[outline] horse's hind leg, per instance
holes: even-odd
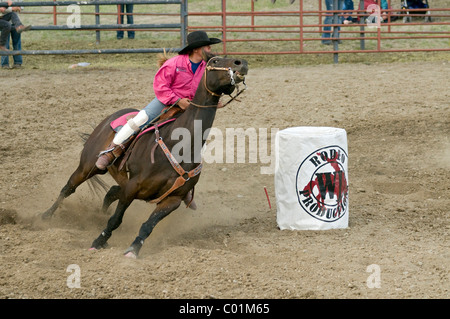
[[[113,186],[112,186],[105,196],[104,199],[102,207],[102,212],[105,213],[106,213],[110,205],[115,201],[119,199],[119,198],[121,187],[117,185]]]
[[[124,254],[126,257],[137,258],[137,257],[145,239],[150,235],[157,223],[167,216],[173,211],[179,207],[181,203],[181,197],[168,197],[159,203],[146,222],[142,224],[138,235],[129,248],[125,252]]]
[[[91,170],[86,170],[80,165],[71,176],[66,185],[62,189],[57,199],[51,207],[41,215],[41,219],[49,219],[60,205],[64,199],[70,195],[75,192],[76,188],[90,177]]]

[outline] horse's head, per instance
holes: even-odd
[[[248,64],[246,60],[242,59],[231,58],[213,57],[208,61],[205,73],[205,82],[207,90],[216,95],[226,94],[229,95],[235,90],[236,84],[243,81],[248,71]]]

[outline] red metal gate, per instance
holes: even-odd
[[[245,55],[291,54],[352,53],[387,52],[449,51],[450,27],[450,8],[428,8],[424,14],[422,9],[402,9],[398,1],[396,7],[394,1],[388,0],[388,9],[383,10],[374,8],[364,9],[364,0],[355,1],[356,10],[341,10],[327,11],[321,0],[316,1],[313,9],[311,5],[312,1],[296,0],[289,6],[289,10],[258,10],[254,4],[270,0],[249,0],[249,11],[232,11],[227,8],[227,0],[221,0],[221,10],[214,12],[189,12],[189,31],[200,29],[221,33],[223,40],[222,54]],[[251,43],[261,43],[263,42],[289,42],[297,44],[288,48],[280,44],[281,50],[257,50],[247,49]],[[210,17],[212,16],[221,17],[221,23],[216,25],[206,24],[193,25],[191,17]],[[333,30],[331,38],[332,42],[330,46],[321,45],[321,35],[325,26],[331,26]],[[348,25],[342,24],[341,17],[349,14],[360,21]],[[228,22],[235,17],[248,17],[249,24]],[[327,14],[336,16],[334,24],[324,24],[323,21]],[[385,19],[381,24],[373,23],[378,15],[383,15]],[[279,23],[264,23],[271,18],[277,18]],[[332,35],[340,34],[338,39]],[[420,44],[413,42],[423,40]],[[308,9],[304,6],[308,2]],[[231,44],[240,44],[232,47]]]

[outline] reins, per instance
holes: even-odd
[[[214,96],[220,97],[224,94],[218,94],[210,90],[207,86],[206,80],[207,76],[207,71],[224,71],[229,72],[230,78],[230,84],[235,85],[237,89],[237,93],[233,96],[229,93],[230,100],[225,103],[222,107],[224,107],[230,103],[235,100],[241,102],[236,98],[248,88],[245,82],[245,77],[242,83],[244,84],[244,88],[241,91],[236,85],[231,68],[221,67],[215,67],[208,65],[212,58],[208,63],[205,69],[204,79],[203,83],[205,88],[210,94]],[[159,114],[143,127],[141,128],[141,132],[150,127],[153,126],[157,127],[156,122],[162,115],[166,113],[175,106],[179,102],[177,101]],[[125,154],[119,167],[119,171],[123,168],[138,138],[135,138],[132,142]],[[195,103],[191,101],[190,104],[200,108],[211,107],[217,107],[217,105],[200,105]]]
[[[233,76],[233,72],[231,68],[219,67],[214,67],[207,65],[205,69],[205,73],[203,79],[203,84],[206,90],[212,95],[218,97],[220,97],[224,94],[218,94],[210,90],[207,86],[207,71],[224,71],[229,72],[230,78],[230,84],[234,86],[236,85],[236,83]],[[241,91],[237,85],[236,87],[238,91],[234,97],[230,94],[228,95],[231,99],[224,104],[223,107],[224,107],[230,103],[235,100],[240,102],[237,98],[238,96],[244,92],[247,88],[246,84],[244,79],[242,83],[244,84],[244,87]],[[217,107],[217,105],[201,105],[194,103],[191,101],[190,103],[197,107]]]
[[[160,147],[163,151],[166,157],[174,169],[179,175],[172,186],[166,192],[156,199],[155,199],[150,202],[155,203],[159,203],[173,192],[184,185],[191,178],[196,176],[200,174],[202,167],[202,163],[196,166],[195,168],[188,172],[185,171],[177,161],[168,148],[159,133],[158,127],[159,126],[155,125],[155,134],[156,138],[155,141]],[[204,76],[204,86],[207,91],[214,96],[220,97],[222,94],[220,95],[210,90],[209,89],[206,84],[206,77],[207,71],[213,70],[222,71],[226,71],[230,73],[231,83],[234,87],[236,85],[231,68],[213,67],[207,65]],[[238,93],[233,97],[229,95],[231,98],[224,106],[228,104],[232,101],[236,99],[246,88],[245,81],[243,81],[245,87],[243,91],[238,89]],[[217,107],[217,105],[205,106],[207,105],[199,105],[195,103],[191,102],[189,103],[199,107]],[[189,202],[188,206],[191,204]]]

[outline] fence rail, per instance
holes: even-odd
[[[27,7],[58,6],[62,6],[77,5],[81,6],[92,5],[107,5],[130,4],[182,4],[183,0],[104,0],[97,1],[93,0],[91,1],[49,1],[27,2],[12,2],[12,7],[17,6]],[[8,7],[8,4],[5,2],[0,2],[0,7]]]
[[[51,1],[29,2],[13,2],[11,7],[52,7],[69,6],[73,5],[80,6],[95,6],[95,10],[96,24],[90,25],[81,25],[75,26],[66,24],[62,25],[57,25],[57,14],[63,14],[65,13],[57,13],[55,9],[52,11],[53,17],[54,25],[48,25],[32,26],[30,31],[37,30],[53,31],[74,30],[92,30],[96,31],[97,45],[100,41],[100,30],[162,30],[173,29],[180,32],[181,47],[187,44],[187,0],[105,0],[97,1]],[[180,19],[180,23],[153,24],[100,24],[100,16],[103,15],[100,11],[100,6],[115,5],[128,5],[126,4],[141,5],[161,5],[176,4],[180,5],[180,10],[179,15]],[[56,55],[79,54],[116,54],[139,53],[162,53],[166,50],[177,52],[180,48],[140,48],[136,49],[101,49],[79,50],[26,50],[5,52],[0,50],[0,56],[5,55]],[[7,3],[1,1],[0,6],[7,7]],[[117,16],[126,14],[118,12]],[[34,11],[33,14],[43,14]]]
[[[97,35],[97,43],[100,39],[100,31],[123,30],[133,30],[172,31],[180,33],[180,47],[165,49],[176,52],[186,45],[186,36],[188,32],[201,29],[209,32],[220,33],[223,41],[221,54],[238,55],[307,54],[332,54],[337,63],[339,54],[358,53],[409,52],[450,51],[450,8],[407,9],[393,7],[394,1],[388,0],[389,8],[380,10],[376,12],[365,9],[363,0],[355,1],[356,8],[352,10],[326,10],[321,0],[317,0],[317,6],[311,9],[311,1],[297,0],[291,5],[284,7],[290,10],[257,10],[255,0],[248,0],[249,10],[232,11],[227,6],[227,0],[210,0],[217,5],[217,9],[208,12],[188,11],[188,0],[113,0],[97,1],[50,1],[13,3],[13,6],[38,7],[53,7],[53,12],[29,12],[29,14],[52,14],[54,23],[50,25],[33,26],[31,31],[36,30],[53,31],[62,30],[94,30]],[[179,13],[170,13],[165,15],[180,16],[180,23],[100,24],[100,16],[125,15],[129,13],[100,13],[100,7],[120,4],[173,4],[180,5]],[[68,5],[95,6],[96,11],[83,13],[83,15],[96,15],[96,24],[81,25],[76,28],[57,24],[57,16],[71,14],[66,12],[56,12],[55,7]],[[39,50],[0,52],[0,55],[76,54],[131,53],[161,53],[165,48],[142,48],[140,49],[61,50]],[[321,45],[322,34],[329,32],[331,45]],[[342,22],[344,17],[350,15],[358,22],[346,26]],[[382,14],[386,18],[382,23],[370,23],[366,19],[375,17],[379,18]],[[428,46],[415,46],[412,41],[435,41]],[[263,43],[272,44],[277,43],[277,50],[273,44],[270,48],[261,49]],[[152,12],[132,14],[154,16],[159,14]],[[323,22],[327,16],[332,18],[332,24]],[[359,40],[359,49],[352,44]],[[325,31],[324,27],[330,27],[332,31]],[[256,48],[248,45],[254,43]],[[335,8],[338,2],[334,0]]]

